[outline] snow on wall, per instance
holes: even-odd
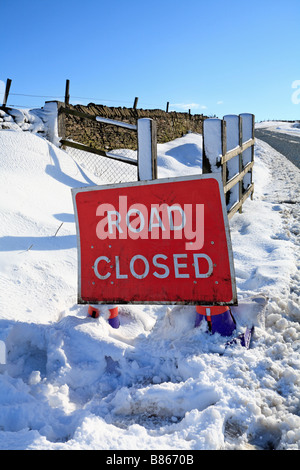
[[[57,125],[57,102],[46,102],[43,108],[31,109],[21,109],[5,108],[5,110],[0,110],[0,129],[9,129],[17,131],[27,131],[34,134],[38,134],[44,137],[55,145],[59,146],[59,139]]]

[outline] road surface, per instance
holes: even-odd
[[[262,129],[255,129],[255,137],[264,141],[291,161],[296,167],[300,168],[300,136],[290,135],[278,132],[273,132],[268,130]]]

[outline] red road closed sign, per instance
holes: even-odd
[[[236,291],[233,261],[229,229],[222,182],[216,174],[194,176],[82,188],[72,190],[78,240],[78,303],[101,303],[112,304],[135,303],[206,304],[236,304]]]

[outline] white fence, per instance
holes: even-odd
[[[254,163],[254,124],[255,118],[253,114],[244,113],[239,115],[227,115],[220,119],[206,119],[203,124],[203,173],[221,172],[226,199],[228,215],[230,219],[238,210],[242,212],[242,205],[249,196],[253,197],[254,187],[252,179],[252,171]]]

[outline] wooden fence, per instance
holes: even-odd
[[[239,115],[228,115],[223,117],[223,119],[205,119],[203,127],[203,173],[221,172],[226,199],[228,218],[230,219],[237,211],[242,212],[242,205],[249,196],[253,197],[254,187],[252,176],[252,172],[254,164],[254,124],[255,118],[253,114],[244,113]]]
[[[58,134],[60,138],[60,142],[63,147],[69,147],[110,159],[119,161],[126,164],[137,166],[137,180],[157,179],[157,136],[156,123],[154,120],[147,118],[138,119],[136,125],[120,121],[109,119],[102,117],[80,112],[76,110],[68,108],[67,103],[57,102],[58,110]],[[65,116],[69,114],[84,119],[89,119],[104,125],[109,125],[124,128],[130,132],[135,132],[137,135],[137,160],[133,158],[118,154],[114,152],[106,152],[65,138],[66,133],[65,128]]]

